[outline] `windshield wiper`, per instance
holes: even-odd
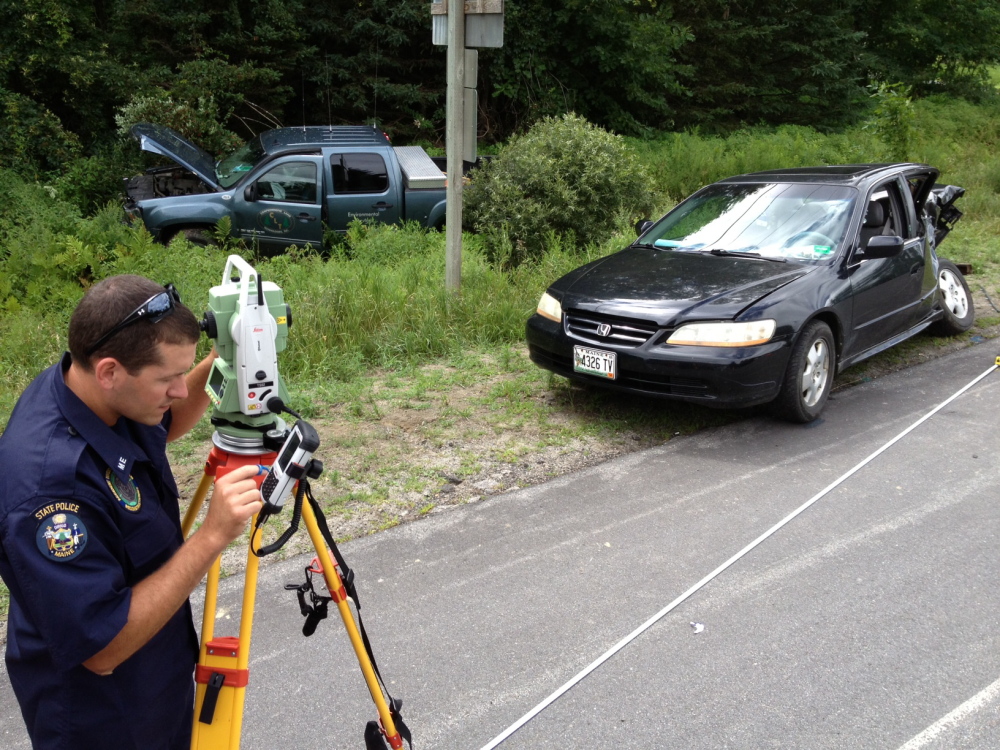
[[[757,259],[775,262],[786,262],[786,258],[762,256],[760,253],[744,251],[734,251],[716,248],[707,251],[708,253],[716,256],[739,257]]]

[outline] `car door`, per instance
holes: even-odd
[[[369,222],[396,223],[400,217],[400,187],[392,178],[390,169],[383,154],[375,152],[344,152],[331,154],[329,161],[331,178],[326,194],[328,225],[332,230],[344,232],[353,219]]]
[[[920,289],[921,301],[916,317],[917,323],[932,312],[936,298],[937,282],[935,271],[936,263],[934,259],[936,247],[941,238],[941,231],[927,225],[924,209],[939,174],[938,170],[932,169],[909,170],[904,176],[905,182],[904,201],[908,194],[911,199],[908,206],[913,227],[913,234],[921,240],[924,260],[924,271]]]
[[[317,248],[322,248],[323,228],[321,219],[320,180],[321,157],[300,155],[280,158],[269,163],[244,186],[242,193],[233,197],[236,228],[240,237],[264,251],[280,252],[296,245],[307,245]]]
[[[855,240],[847,267],[853,294],[851,355],[871,349],[913,327],[919,318],[927,263],[923,238],[919,236],[908,187],[902,179],[897,177],[877,185],[868,193],[862,225]],[[900,236],[904,241],[903,251],[894,257],[864,259],[862,251],[873,236]]]

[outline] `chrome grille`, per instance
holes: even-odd
[[[596,343],[610,344],[627,347],[637,347],[647,342],[659,330],[654,322],[605,315],[579,310],[567,310],[565,314],[566,333],[577,338]]]

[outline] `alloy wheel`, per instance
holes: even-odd
[[[805,358],[805,365],[801,378],[801,392],[804,404],[809,407],[815,406],[824,393],[829,376],[830,364],[830,351],[825,339],[817,338],[809,348]]]
[[[956,317],[961,319],[967,315],[969,307],[969,301],[961,282],[950,269],[942,269],[939,274],[938,283],[944,304],[952,313]]]

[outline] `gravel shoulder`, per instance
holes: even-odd
[[[478,501],[487,496],[535,485],[621,455],[654,446],[704,428],[744,419],[747,412],[714,410],[669,402],[634,398],[581,387],[544,372],[530,362],[522,345],[499,352],[471,354],[462,362],[429,365],[407,373],[379,373],[342,400],[314,403],[307,416],[320,434],[322,444],[317,454],[324,463],[324,473],[313,485],[314,495],[323,507],[335,538],[347,540]],[[948,339],[919,336],[844,372],[835,382],[831,409],[838,391],[1000,336],[1000,321],[985,300],[977,299],[977,313],[985,323],[963,336]],[[207,433],[196,446],[180,446],[171,459],[184,497],[192,495],[201,475]],[[238,572],[245,565],[246,543],[234,543],[223,559],[224,573]],[[307,535],[301,530],[274,559],[282,559],[311,549]],[[273,540],[289,522],[287,509],[264,537]],[[984,346],[984,369],[998,354]]]

